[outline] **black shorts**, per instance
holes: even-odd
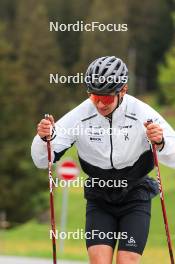
[[[118,205],[104,204],[104,202],[101,204],[96,202],[88,199],[86,209],[86,244],[87,248],[94,245],[110,245],[114,250],[117,240],[118,242],[118,250],[122,250],[127,251],[134,252],[142,255],[144,249],[147,241],[149,231],[151,212],[151,200],[143,201],[131,201],[122,205]]]

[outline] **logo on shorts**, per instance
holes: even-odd
[[[133,247],[137,247],[136,241],[135,241],[133,237],[130,237],[130,238],[127,242],[126,246]]]
[[[136,243],[133,237],[129,237],[131,238],[128,240],[129,245],[131,243],[133,243],[135,244]]]

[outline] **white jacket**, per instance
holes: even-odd
[[[150,145],[147,139],[146,130],[143,124],[145,122],[149,119],[152,119],[154,123],[158,123],[162,127],[165,141],[165,145],[161,152],[158,152],[158,157],[160,162],[170,167],[175,168],[175,132],[169,124],[164,120],[162,116],[149,106],[137,99],[131,96],[126,94],[119,108],[113,112],[111,120],[99,114],[96,108],[89,98],[82,103],[65,115],[59,120],[55,124],[57,135],[53,141],[51,141],[52,149],[52,161],[55,162],[59,159],[64,152],[74,144],[77,148],[80,159],[86,162],[90,165],[98,167],[104,170],[108,170],[114,168],[118,170],[128,167],[133,166],[142,154],[150,150]],[[46,143],[37,135],[34,139],[32,144],[31,151],[32,157],[35,164],[38,168],[47,168],[48,164]]]

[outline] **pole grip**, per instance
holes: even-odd
[[[51,125],[50,130],[50,135],[49,135],[46,137],[47,141],[47,142],[51,140],[52,130],[53,127]],[[49,120],[50,113],[49,115],[48,113],[44,115],[44,118],[47,120]]]

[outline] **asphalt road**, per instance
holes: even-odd
[[[53,264],[52,260],[41,259],[37,258],[30,258],[16,257],[0,256],[0,264]],[[86,262],[70,261],[64,261],[58,260],[58,264],[87,264]]]

